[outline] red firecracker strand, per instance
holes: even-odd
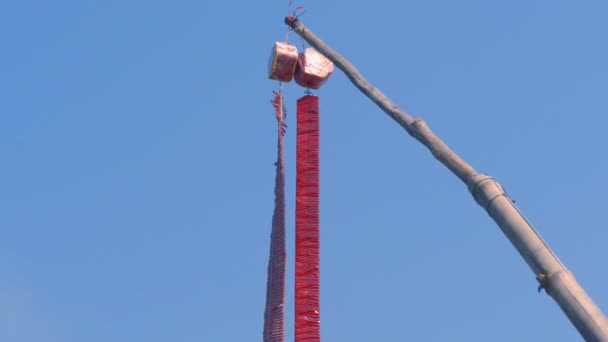
[[[307,95],[298,100],[297,107],[297,143],[296,208],[296,244],[295,267],[295,342],[320,342],[319,285],[320,272],[319,267],[319,99],[315,96]]]
[[[285,114],[281,92],[275,91],[275,96],[272,102],[275,112],[278,124],[278,152],[276,166],[275,186],[274,190],[275,196],[275,205],[272,220],[272,225],[270,255],[268,269],[266,304],[264,318],[264,326],[263,337],[264,342],[284,342],[285,321],[284,317],[285,305],[286,256],[285,239],[285,186],[283,137],[285,133],[286,124],[284,124]]]

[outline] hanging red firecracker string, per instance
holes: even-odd
[[[319,284],[320,277],[319,248],[319,99],[315,96],[307,95],[298,100],[297,107],[297,131],[296,218],[296,245],[295,268],[295,342],[313,342],[320,341]]]
[[[327,79],[333,71],[333,64],[314,49],[309,48],[299,53],[296,46],[288,44],[287,37],[285,42],[276,42],[272,49],[268,72],[268,78],[283,82],[288,82],[295,78],[296,83],[306,88],[309,95],[300,98],[297,103],[296,210],[295,295],[295,342],[320,342],[320,310],[319,213],[319,98],[310,94],[310,89],[318,89]],[[275,92],[274,105],[279,126],[278,154],[275,187],[275,208],[273,219],[267,289],[266,307],[264,323],[264,342],[284,342],[285,268],[285,229],[284,162],[283,158],[284,110],[282,92]]]
[[[268,266],[267,283],[266,304],[264,318],[264,325],[263,338],[264,342],[284,342],[285,318],[284,320],[285,302],[286,253],[285,242],[285,188],[284,155],[283,138],[286,126],[284,122],[285,114],[282,95],[280,91],[274,91],[275,96],[272,102],[277,120],[278,127],[277,155],[274,193],[275,195],[275,205],[272,220],[272,224],[270,254]]]

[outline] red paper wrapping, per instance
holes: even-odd
[[[272,79],[284,82],[290,82],[293,78],[298,59],[298,51],[296,46],[280,42],[276,42],[272,49],[269,64],[269,78]]]
[[[319,89],[326,81],[334,70],[333,63],[313,48],[307,48],[304,52],[300,53],[294,77],[297,84],[303,87],[314,89]]]
[[[320,342],[319,285],[320,272],[319,247],[319,99],[315,96],[305,96],[297,102],[297,119],[296,206],[296,243],[295,266],[295,342]]]

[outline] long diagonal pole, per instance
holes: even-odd
[[[287,16],[284,21],[309,44],[334,63],[338,68],[342,70],[355,86],[375,103],[411,135],[429,149],[433,155],[437,159],[450,170],[466,185],[478,204],[484,208],[501,229],[533,271],[540,285],[539,290],[544,289],[557,303],[586,341],[608,341],[608,321],[601,311],[578,283],[571,272],[565,267],[530,223],[517,208],[498,182],[488,175],[478,173],[455,153],[438,137],[433,133],[420,117],[412,117],[398,107],[379,90],[367,81],[350,62],[328,46],[306,27],[303,23],[293,16]]]

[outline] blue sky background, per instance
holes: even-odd
[[[269,101],[277,84],[266,79],[267,60],[273,41],[284,39],[287,2],[90,0],[68,1],[4,0],[0,5],[0,336],[2,342],[260,341],[273,193],[276,125]],[[350,60],[371,81],[408,112],[422,116],[439,136],[478,170],[496,177],[605,313],[608,309],[606,194],[607,155],[608,5],[607,1],[460,1],[295,2],[307,9],[302,21]],[[550,297],[537,294],[534,275],[485,212],[475,204],[463,184],[349,83],[338,71],[318,93],[321,99],[322,336],[325,341],[580,341],[580,337]],[[286,87],[290,127],[286,138],[290,253],[293,249],[295,101],[304,91],[292,83]],[[288,304],[288,340],[292,340],[293,305]]]

